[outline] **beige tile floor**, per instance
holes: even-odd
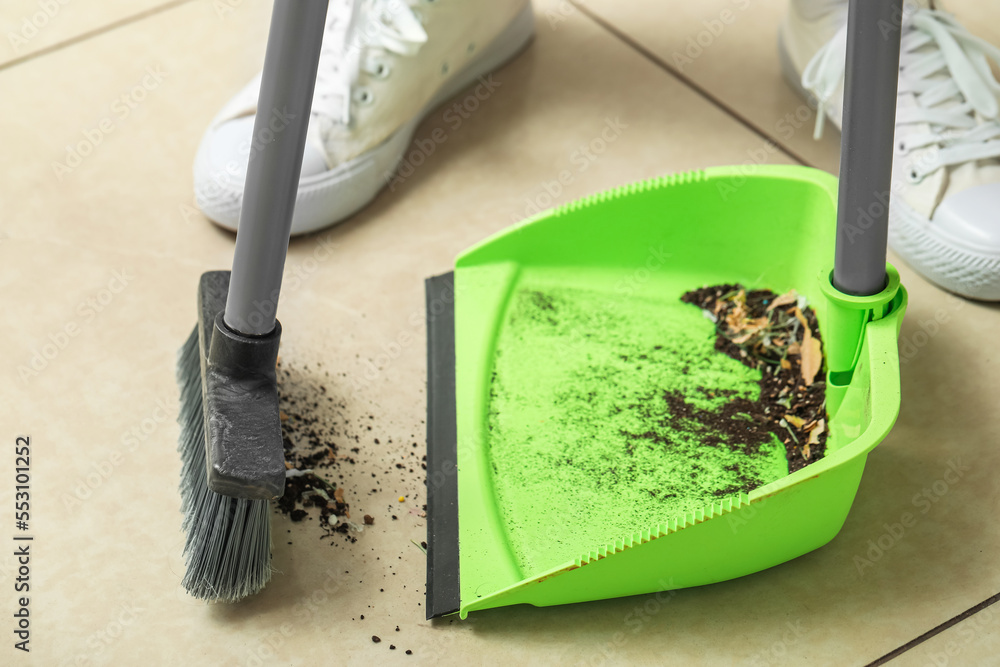
[[[912,304],[902,334],[903,406],[894,432],[873,453],[845,529],[830,545],[785,565],[736,581],[677,593],[636,631],[626,620],[646,599],[632,598],[545,609],[516,607],[474,614],[466,621],[423,621],[424,556],[409,540],[423,540],[422,485],[415,475],[383,472],[415,441],[423,447],[424,377],[422,278],[446,270],[459,250],[522,217],[579,146],[597,135],[608,117],[627,126],[602,156],[564,188],[559,201],[654,175],[744,161],[775,139],[769,161],[836,168],[835,133],[815,145],[803,130],[786,141],[772,131],[776,120],[802,103],[781,82],[772,45],[783,0],[757,0],[681,78],[663,66],[672,49],[720,11],[725,0],[701,3],[589,1],[583,10],[563,0],[537,1],[538,38],[525,54],[498,74],[499,90],[456,129],[436,112],[421,126],[422,137],[441,127],[449,138],[403,185],[342,226],[292,243],[287,268],[303,278],[282,296],[283,359],[303,380],[316,379],[322,362],[345,407],[326,416],[347,434],[362,434],[355,465],[340,466],[352,513],[377,517],[355,544],[321,545],[307,526],[276,519],[275,558],[280,573],[263,593],[235,607],[205,607],[182,592],[177,479],[174,354],[194,323],[194,288],[199,273],[231,262],[232,238],[192,211],[190,164],[201,132],[220,104],[259,68],[270,7],[263,0],[230,1],[231,13],[206,0],[182,2],[103,3],[91,12],[68,2],[27,54],[1,56],[3,177],[0,181],[0,288],[5,305],[0,338],[6,353],[0,396],[6,441],[29,432],[33,446],[32,658],[39,664],[270,664],[471,663],[860,665],[888,657],[899,664],[996,664],[1000,648],[995,606],[975,609],[1000,591],[998,504],[1000,498],[995,337],[1000,315],[995,307],[953,299],[901,266]],[[918,521],[860,572],[856,563],[905,511]],[[112,128],[70,171],[57,174],[53,167],[108,118]],[[350,382],[405,333],[413,340],[368,383]],[[15,563],[6,547],[0,559],[3,616],[13,613]],[[34,4],[14,1],[0,8],[0,26],[17,26]],[[985,25],[996,11],[965,1],[973,26]],[[13,479],[13,454],[0,461],[0,479]],[[2,483],[0,505],[10,507],[13,482]],[[955,483],[940,482],[951,466],[963,470]],[[20,377],[39,350],[38,374]],[[147,431],[139,441],[122,437],[135,427]],[[324,243],[335,256],[313,263]],[[928,323],[939,313],[947,321],[933,332]],[[10,641],[0,662],[15,665]],[[372,415],[372,432],[357,426]]]
[[[120,25],[126,25],[142,17],[182,3],[187,0],[6,0],[0,15],[0,34],[4,35],[4,45],[0,49],[0,65],[17,62],[54,49],[67,46],[97,33],[106,31]],[[221,18],[231,14],[230,9],[238,6],[241,0],[221,0],[217,5],[217,13]]]

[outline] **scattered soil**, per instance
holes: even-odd
[[[759,401],[734,398],[718,413],[692,414],[679,395],[665,393],[665,399],[671,404],[672,413],[701,421],[710,421],[717,430],[740,437],[751,454],[754,447],[770,440],[770,434],[777,436],[785,446],[790,473],[823,457],[826,447],[828,418],[825,408],[825,382],[818,371],[822,368],[821,336],[814,311],[794,291],[780,296],[768,290],[747,290],[738,283],[701,288],[684,294],[681,300],[701,308],[716,322],[715,349],[751,368],[761,370]]]
[[[274,504],[277,511],[287,515],[294,522],[316,519],[322,537],[341,534],[350,542],[356,542],[357,538],[349,534],[350,526],[346,521],[350,516],[349,504],[345,501],[343,489],[327,479],[324,472],[338,467],[343,457],[338,457],[339,449],[331,429],[319,417],[321,404],[333,401],[328,397],[325,385],[304,385],[299,381],[287,382],[289,372],[281,367],[279,359],[278,372],[281,423],[286,465],[289,471],[283,496]]]
[[[357,403],[350,404],[345,387],[349,381],[345,373],[331,373],[319,363],[305,365],[280,359],[276,369],[279,388],[281,425],[287,474],[284,495],[272,505],[277,512],[296,524],[296,535],[310,534],[332,546],[349,545],[353,553],[334,557],[345,566],[358,560],[384,564],[384,570],[372,569],[366,579],[356,581],[370,591],[416,593],[421,588],[396,581],[397,592],[376,583],[397,580],[398,563],[409,556],[421,557],[408,538],[415,525],[422,527],[427,508],[416,503],[426,470],[426,455],[414,432],[401,441],[379,430],[392,422],[375,416],[374,411],[357,412]],[[399,532],[399,554],[364,543],[364,529],[375,530],[378,517],[387,517],[380,531],[391,525]],[[362,636],[380,644],[380,637],[368,633],[382,627],[370,603],[366,614],[352,615],[351,620],[360,619]],[[401,505],[395,500],[402,493],[412,500]],[[423,595],[417,595],[416,607],[422,607]],[[401,632],[399,625],[386,625],[386,631],[395,626],[395,632]],[[352,520],[351,504],[358,517]]]

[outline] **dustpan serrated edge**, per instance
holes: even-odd
[[[749,495],[741,493],[683,514],[670,518],[666,521],[649,528],[642,529],[624,538],[616,538],[574,559],[574,564],[579,567],[592,563],[607,557],[663,537],[714,518],[718,518],[743,508],[751,504]]]
[[[546,217],[557,217],[606,202],[648,191],[657,190],[679,185],[685,185],[706,180],[707,176],[705,170],[694,170],[685,172],[665,175],[627,184],[580,198],[553,208],[546,212]]]

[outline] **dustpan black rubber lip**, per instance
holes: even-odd
[[[460,593],[458,514],[457,444],[455,375],[454,274],[450,273],[426,279],[427,365],[427,571],[426,598],[427,618],[430,619],[458,612],[461,604]]]

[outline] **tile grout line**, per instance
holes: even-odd
[[[815,167],[793,150],[771,136],[692,79],[674,68],[660,58],[654,53],[611,24],[595,14],[581,2],[586,0],[570,0],[574,7],[612,35],[650,61],[684,84],[710,103],[718,108],[754,134],[775,146],[802,166]]]
[[[870,663],[865,667],[878,667],[912,649],[935,636],[988,607],[1000,601],[1000,593],[996,594],[913,639]]]
[[[132,15],[67,39],[0,64],[0,72],[13,67],[77,44],[124,26],[137,22],[152,16],[190,2],[192,0],[174,0],[155,7],[151,8],[137,14]]]

